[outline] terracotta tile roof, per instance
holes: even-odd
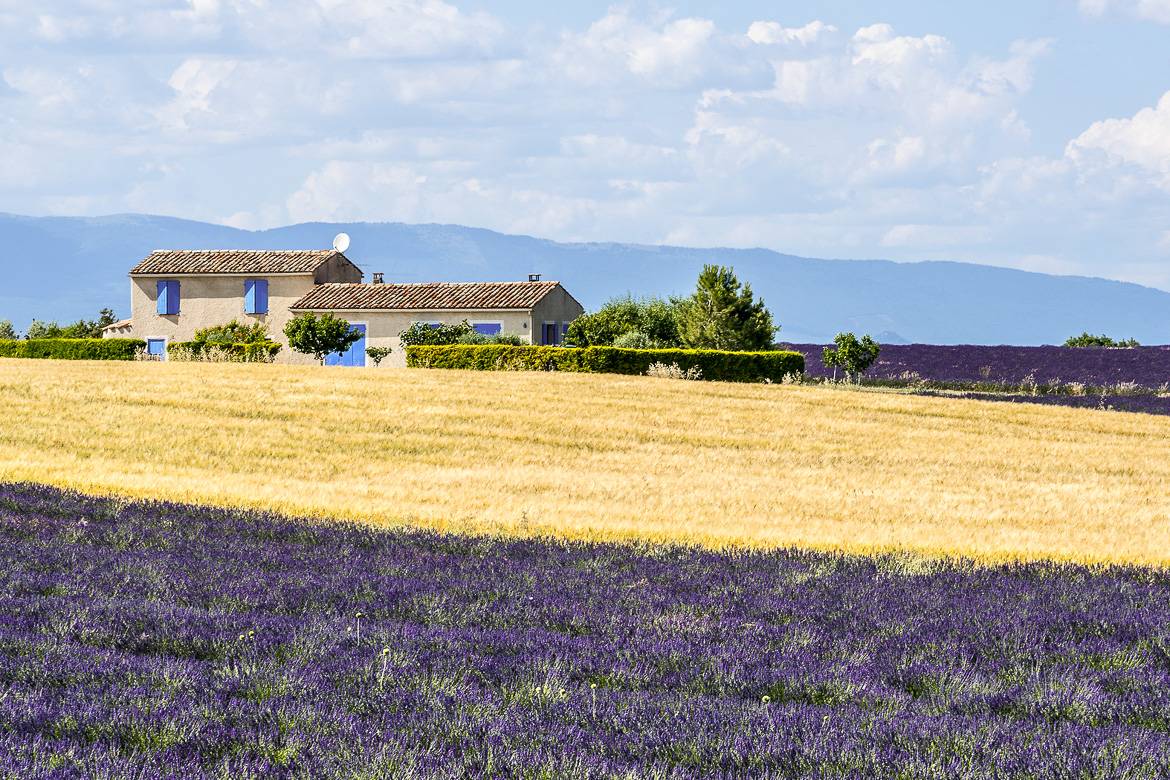
[[[527,282],[384,284],[356,284],[334,283],[318,285],[289,308],[296,310],[403,310],[422,311],[445,310],[490,310],[507,309],[526,310],[531,308],[560,283],[553,281]]]
[[[123,319],[114,322],[102,328],[102,331],[129,328],[133,326],[133,319]]]
[[[220,274],[253,273],[257,274],[312,273],[321,265],[339,253],[333,250],[156,250],[131,270],[130,275],[201,274]]]

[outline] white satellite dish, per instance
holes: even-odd
[[[343,253],[350,247],[350,238],[347,233],[341,232],[334,237],[332,246],[335,251]]]

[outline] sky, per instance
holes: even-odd
[[[1170,0],[1000,0],[933,2],[546,3],[533,0],[446,2],[439,0],[40,0],[36,3],[0,0],[0,211],[34,215],[163,214],[254,229],[314,220],[454,223],[568,241],[610,241],[766,248],[813,257],[963,260],[1054,273],[1102,276],[1170,289]]]

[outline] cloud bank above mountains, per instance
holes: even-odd
[[[0,12],[0,210],[34,214],[163,213],[254,228],[311,220],[448,222],[560,239],[767,247],[814,256],[960,259],[1052,272],[1102,275],[1170,288],[1170,90],[1150,104],[1069,128],[1058,145],[1035,139],[1036,82],[1062,45],[1061,34],[1009,36],[977,50],[945,32],[905,31],[877,18],[861,27],[814,15],[789,23],[764,16],[734,25],[716,13],[683,15],[657,9],[610,6],[582,25],[538,23],[435,0],[293,0],[276,5],[257,0],[196,0],[170,3],[96,0],[82,4],[47,1]],[[1083,0],[1069,3],[1067,24],[1170,23],[1166,0]]]

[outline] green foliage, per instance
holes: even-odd
[[[483,334],[474,331],[465,335],[459,337],[455,343],[463,344],[484,345],[500,344],[513,345],[521,345],[525,343],[519,335],[503,333],[491,335]]]
[[[49,339],[0,340],[0,357],[87,360],[133,360],[137,351],[145,348],[145,342],[137,339],[60,339]]]
[[[407,347],[407,365],[413,367],[485,370],[536,370],[644,375],[653,363],[676,364],[684,371],[697,367],[705,380],[724,381],[781,381],[788,375],[801,375],[804,370],[804,358],[800,353],[783,351],[738,352],[706,350],[641,350],[599,346],[577,349],[543,346],[418,345]]]
[[[688,298],[676,301],[675,312],[680,340],[683,346],[690,348],[740,351],[765,350],[771,347],[778,328],[762,299],[756,301],[749,284],[740,284],[732,268],[715,265],[705,265],[699,276],[696,291]]]
[[[205,328],[196,331],[194,341],[220,345],[233,344],[258,344],[272,341],[269,336],[267,325],[261,322],[250,324],[243,324],[234,319],[227,324]]]
[[[613,342],[614,347],[629,349],[648,349],[657,348],[658,346],[648,335],[640,331],[635,330],[624,333],[616,338]]]
[[[399,334],[400,342],[404,348],[414,345],[446,345],[458,343],[462,338],[467,338],[476,333],[466,319],[455,325],[442,324],[432,326],[423,322],[412,323],[410,327]]]
[[[92,321],[81,319],[74,323],[62,326],[55,322],[44,322],[35,319],[30,325],[25,337],[29,339],[101,339],[103,328],[117,320],[115,313],[112,309],[106,308],[99,311],[99,319]]]
[[[10,320],[0,320],[0,341],[7,340],[15,340],[19,337]]]
[[[270,362],[280,352],[282,345],[278,342],[271,341],[228,343],[195,340],[187,342],[172,342],[167,344],[168,355],[196,361],[202,357],[207,357],[209,352],[220,355],[229,362]]]
[[[1098,347],[1111,348],[1132,348],[1140,346],[1139,342],[1132,338],[1117,341],[1106,335],[1093,335],[1083,331],[1081,335],[1069,338],[1062,346],[1078,348]]]
[[[851,333],[838,333],[834,340],[835,348],[826,347],[823,352],[823,363],[828,368],[833,368],[835,380],[837,368],[841,368],[845,373],[847,379],[855,379],[859,382],[861,377],[875,362],[880,352],[880,346],[868,334],[859,340]]]
[[[366,354],[371,360],[376,368],[382,361],[392,353],[392,348],[388,347],[380,347],[372,346],[366,348]]]
[[[598,346],[617,346],[617,339],[634,332],[644,335],[647,346],[665,348],[680,346],[674,307],[673,303],[657,298],[636,299],[628,296],[611,299],[596,312],[579,317],[570,323],[565,339],[566,343],[579,347]]]
[[[347,350],[352,344],[361,338],[361,334],[351,330],[348,322],[329,313],[317,314],[307,312],[295,316],[285,325],[284,332],[290,347],[297,352],[313,355],[322,365],[327,355]]]

